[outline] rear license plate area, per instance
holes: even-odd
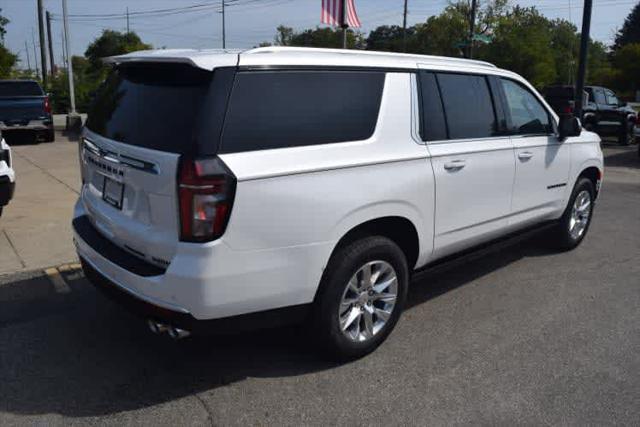
[[[124,184],[121,183],[107,177],[104,177],[102,192],[102,197],[103,201],[117,209],[122,209],[122,205],[124,190]]]

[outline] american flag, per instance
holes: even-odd
[[[341,20],[343,4],[343,1],[346,1],[345,24],[350,27],[361,28],[361,23],[357,15],[355,7],[354,0],[322,0],[321,23],[336,26],[341,26]]]

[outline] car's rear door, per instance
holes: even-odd
[[[510,211],[514,172],[514,155],[510,138],[500,134],[499,117],[503,114],[496,109],[500,105],[493,103],[488,76],[475,74],[439,73],[420,72],[423,109],[423,138],[427,140],[436,184],[435,227],[434,245],[436,256],[443,256],[490,238],[504,231]],[[446,130],[441,129],[444,123]]]
[[[138,64],[118,67],[102,86],[91,109],[81,142],[81,162],[83,182],[81,198],[92,223],[100,232],[116,244],[141,258],[159,265],[165,265],[170,262],[179,240],[179,218],[177,190],[178,169],[181,156],[195,157],[201,155],[203,144],[208,144],[211,155],[217,148],[216,133],[207,128],[216,120],[211,110],[212,99],[217,96],[213,72],[182,64]]]

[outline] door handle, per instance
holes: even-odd
[[[464,168],[466,164],[465,160],[454,160],[452,161],[444,164],[444,168],[447,170],[458,170]]]
[[[528,151],[524,151],[526,152],[521,152],[518,154],[518,158],[521,160],[527,160],[533,157],[533,153]]]

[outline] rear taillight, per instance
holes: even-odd
[[[48,96],[45,96],[44,101],[44,110],[45,112],[50,114],[51,112],[51,106],[50,101]]]
[[[230,216],[235,190],[236,180],[233,174],[219,158],[191,159],[182,157],[178,177],[179,207],[180,213],[181,241],[198,242],[205,242],[219,238],[224,232]]]

